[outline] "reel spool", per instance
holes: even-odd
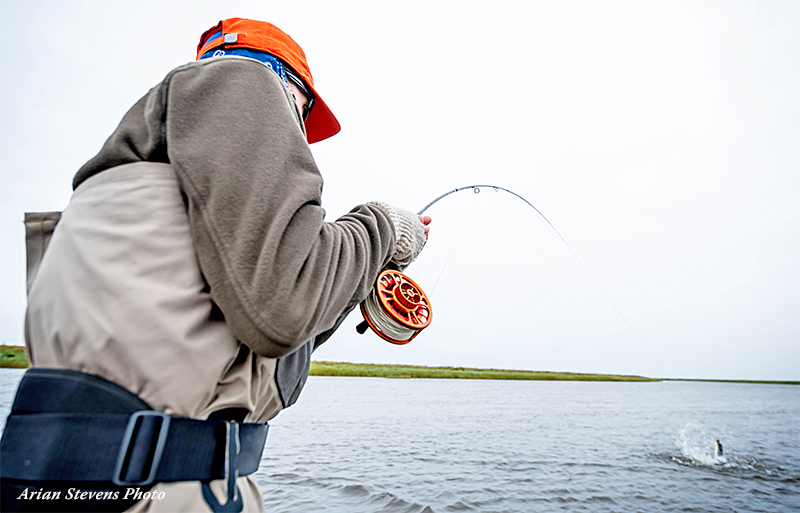
[[[375,286],[370,294],[360,305],[361,311],[365,321],[356,328],[359,333],[364,334],[368,325],[378,336],[391,343],[401,345],[408,343],[430,324],[432,317],[431,305],[427,297],[420,287],[407,276],[398,271],[390,269],[384,271],[379,275]]]

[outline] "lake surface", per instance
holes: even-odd
[[[676,382],[633,383],[446,380],[394,380],[375,378],[310,377],[299,402],[273,419],[262,465],[256,475],[269,512],[399,513],[584,511],[599,512],[795,512],[800,510],[800,386]],[[3,423],[22,370],[0,369],[0,413]],[[724,456],[714,457],[714,437],[723,442]]]

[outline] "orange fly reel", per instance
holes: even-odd
[[[398,271],[390,269],[382,272],[378,277],[375,287],[371,293],[360,305],[365,321],[374,332],[386,341],[400,345],[408,343],[430,324],[432,317],[432,311],[429,299],[418,285],[407,276]],[[363,323],[356,329],[362,334],[366,329]]]

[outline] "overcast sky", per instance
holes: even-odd
[[[357,311],[315,357],[326,360],[635,374],[648,376],[800,380],[800,1],[509,1],[305,2],[161,0],[70,1],[0,0],[0,343],[22,345],[25,298],[24,212],[62,210],[70,200],[72,175],[100,148],[130,106],[175,67],[193,59],[200,33],[226,17],[246,17],[274,22],[300,43],[307,55],[317,88],[343,125],[341,134],[311,147],[325,180],[323,203],[330,222],[363,201],[381,200],[415,211],[450,188],[486,183],[508,188],[532,202],[556,227],[641,338],[634,333],[548,225],[522,201],[504,192],[459,192],[439,202],[427,212],[434,218],[428,247],[406,272],[430,294],[433,324],[407,346],[392,346],[373,334],[357,335],[353,327],[362,319]]]

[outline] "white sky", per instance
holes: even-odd
[[[429,246],[407,273],[431,295],[434,323],[408,346],[392,346],[373,334],[357,336],[358,311],[315,356],[327,360],[638,374],[652,376],[800,380],[800,1],[521,1],[293,2],[148,0],[82,1],[0,0],[0,343],[22,345],[25,298],[24,211],[62,210],[70,199],[73,173],[98,151],[130,106],[175,67],[193,59],[200,34],[221,19],[235,16],[269,20],[288,32],[306,51],[318,89],[344,126],[340,135],[311,147],[325,179],[323,204],[331,221],[357,204],[377,198],[415,211],[450,188],[484,182],[511,189],[531,201],[557,228],[645,342],[640,342],[544,221],[523,202],[503,192],[458,192],[429,210],[434,219]],[[469,216],[447,265],[441,270],[467,212]]]

